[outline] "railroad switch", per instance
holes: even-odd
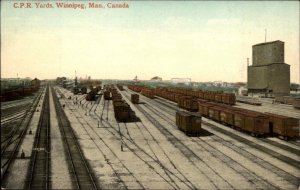
[[[21,158],[24,159],[25,158],[25,154],[22,148]]]

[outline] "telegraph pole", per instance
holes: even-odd
[[[267,29],[265,29],[265,44],[267,40]]]

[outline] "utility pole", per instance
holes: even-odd
[[[267,29],[265,29],[265,44],[267,40]]]

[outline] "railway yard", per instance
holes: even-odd
[[[251,116],[255,114],[249,111],[274,114],[297,119],[297,136],[286,140],[277,135],[266,135],[258,132],[254,134],[240,130],[223,122],[219,122],[201,112],[201,132],[196,134],[188,134],[178,129],[176,112],[184,109],[175,102],[162,97],[172,95],[160,88],[156,93],[146,90],[139,92],[133,91],[136,87],[113,87],[112,97],[106,97],[105,90],[103,85],[93,92],[88,94],[75,94],[71,91],[60,86],[47,84],[41,88],[31,96],[18,100],[1,103],[1,187],[9,189],[298,189],[300,185],[300,152],[299,127],[300,110],[285,104],[274,104],[271,99],[261,100],[260,106],[236,102],[234,108],[236,113],[247,110]],[[211,110],[233,110],[228,106],[218,107],[214,104]],[[226,101],[232,99],[229,94],[215,96],[224,96]],[[123,118],[128,115],[132,118],[127,123]],[[137,99],[132,103],[132,97],[133,93]],[[203,105],[209,104],[203,101]]]

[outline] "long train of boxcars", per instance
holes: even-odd
[[[131,108],[126,102],[127,101],[123,100],[121,95],[118,91],[114,86],[106,86],[103,93],[104,95],[104,99],[107,100],[111,100],[113,101],[113,105],[114,113],[115,117],[118,122],[125,122],[132,121],[137,119],[135,115],[135,114]],[[123,87],[124,86],[118,85],[119,90],[124,90]]]
[[[32,81],[30,86],[26,86],[11,90],[9,90],[1,92],[0,101],[1,102],[15,100],[21,98],[25,96],[29,96],[33,94],[31,93],[37,92],[40,87],[40,82],[36,82]]]
[[[236,99],[234,94],[211,92],[195,91],[195,90],[176,88],[157,88],[153,89],[145,87],[133,85],[129,85],[128,88],[136,92],[151,91],[157,96],[164,98],[177,103],[180,108],[194,112],[199,112],[201,116],[206,117],[218,122],[242,131],[248,132],[255,136],[259,136],[275,135],[286,139],[300,136],[299,135],[299,121],[298,119],[270,113],[263,113],[235,107],[231,106],[235,104]]]

